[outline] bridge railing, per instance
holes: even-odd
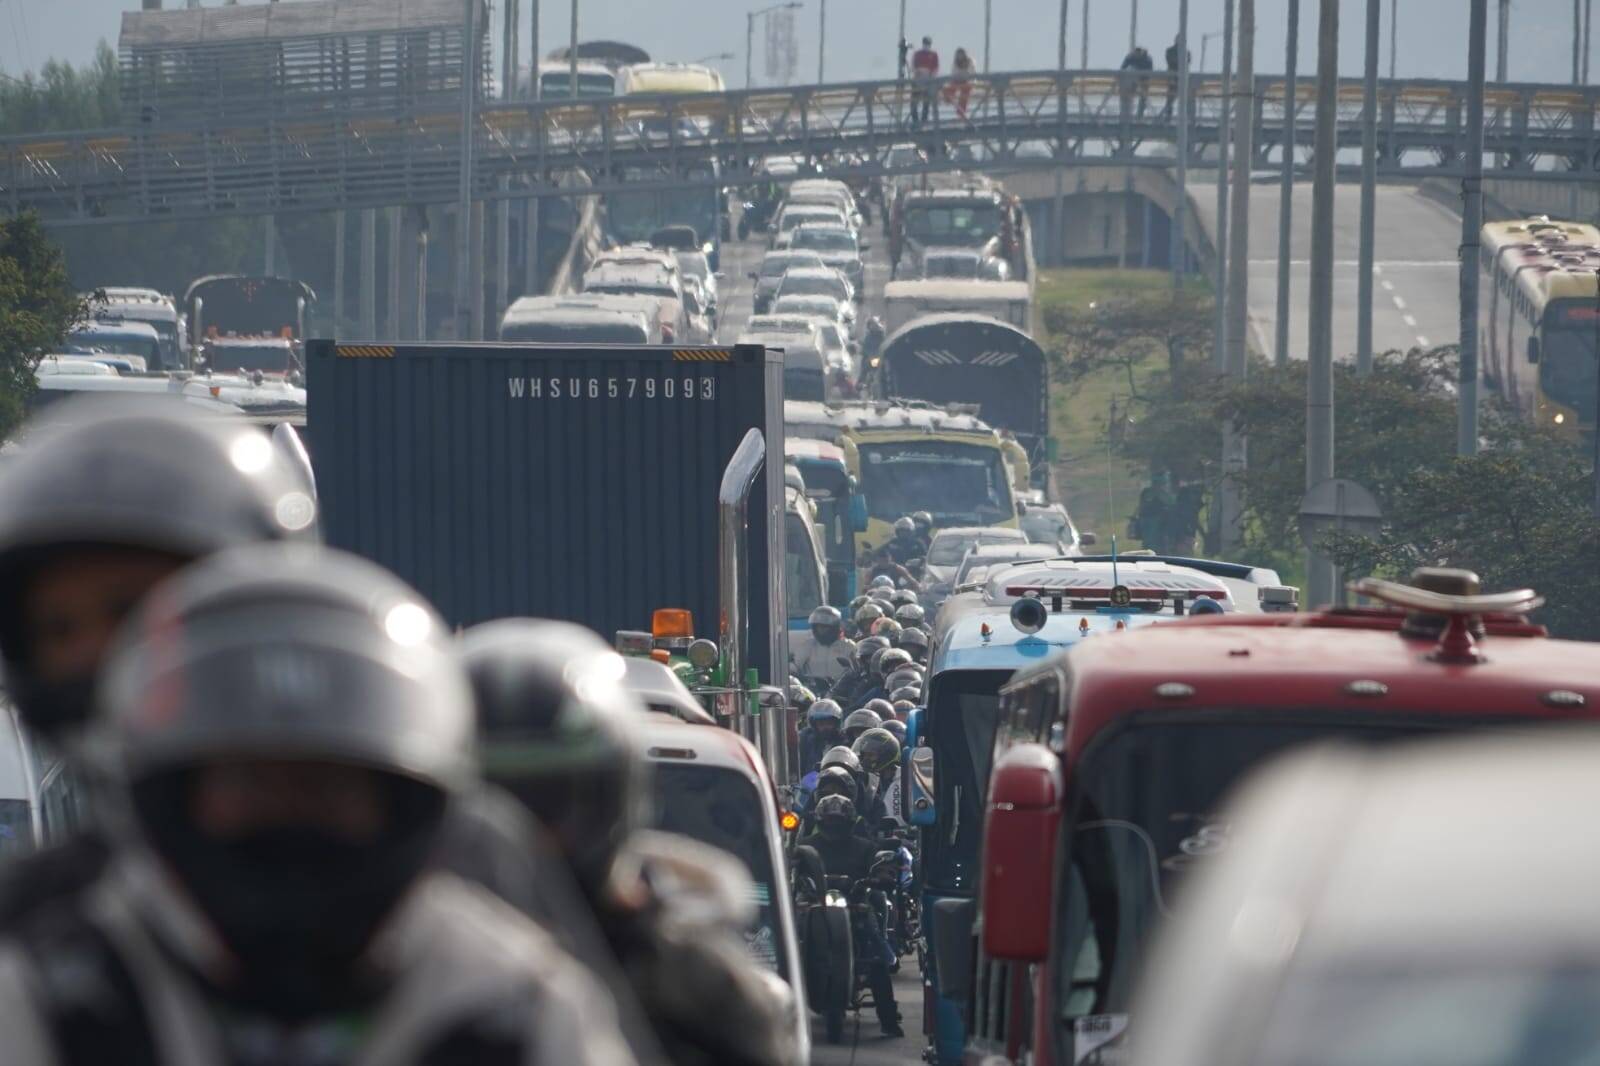
[[[872,81],[688,95],[484,103],[476,112],[474,181],[483,197],[554,192],[551,175],[577,167],[590,173],[596,193],[649,179],[686,186],[749,181],[761,157],[792,152],[822,162],[831,172],[861,177],[963,166],[1047,167],[1095,160],[1160,165],[1176,138],[1172,79],[1166,73],[1049,70],[1002,73],[932,82],[924,109],[911,81]],[[0,202],[13,212],[30,207],[59,220],[181,217],[451,201],[456,197],[461,139],[458,109],[351,112],[335,108],[268,114],[258,120],[176,121],[101,130],[0,138]],[[1504,84],[1486,95],[1485,132],[1491,171],[1534,178],[1600,173],[1600,87]],[[1448,174],[1455,172],[1466,143],[1466,83],[1445,81],[1384,81],[1379,86],[1380,166],[1385,173]],[[1281,165],[1289,112],[1283,78],[1259,77],[1255,87],[1257,166]],[[1192,146],[1197,157],[1216,144],[1223,104],[1219,77],[1191,77]],[[1343,149],[1359,145],[1363,93],[1358,79],[1340,83],[1338,140]],[[1302,78],[1291,118],[1303,151],[1309,146],[1314,84]]]

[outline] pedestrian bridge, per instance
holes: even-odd
[[[603,193],[648,182],[665,187],[737,185],[750,181],[762,156],[803,154],[839,177],[862,178],[963,168],[1010,172],[1047,171],[1066,165],[1170,168],[1176,152],[1175,85],[1162,73],[1140,81],[1115,71],[1021,71],[973,77],[964,115],[946,95],[949,79],[934,83],[939,102],[926,125],[912,125],[910,83],[892,80],[671,96],[628,96],[594,100],[486,102],[472,110],[470,192],[477,201],[571,194],[555,177],[576,170],[589,176],[587,191]],[[463,109],[437,103],[364,108],[348,93],[263,100],[258,114],[234,106],[224,115],[142,123],[124,128],[0,138],[0,203],[12,213],[32,209],[57,225],[194,218],[453,202],[460,197]],[[1485,98],[1486,171],[1533,181],[1600,181],[1600,88],[1534,84],[1492,86]],[[1460,176],[1468,139],[1465,82],[1400,79],[1380,82],[1377,99],[1379,174],[1390,177]],[[1280,167],[1291,135],[1301,165],[1312,141],[1314,80],[1299,79],[1291,108],[1284,78],[1256,78],[1253,112],[1256,169]],[[1191,152],[1195,161],[1216,152],[1223,99],[1219,76],[1191,76]],[[1362,83],[1350,79],[1339,86],[1338,143],[1344,151],[1361,145]],[[921,151],[890,151],[910,143]]]

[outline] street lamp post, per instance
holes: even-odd
[[[750,88],[752,84],[752,69],[753,31],[755,20],[760,17],[764,17],[775,11],[797,9],[804,5],[799,0],[790,0],[790,2],[775,4],[748,12],[747,19],[746,64],[745,79],[745,88]]]
[[[827,0],[819,0],[819,26],[817,82],[819,85],[824,83],[824,62],[826,42],[826,8]]]

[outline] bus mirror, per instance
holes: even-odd
[[[1540,360],[1540,343],[1537,337],[1529,336],[1527,343],[1527,361],[1531,364],[1537,364]]]
[[[1019,962],[1043,962],[1048,956],[1054,854],[1061,809],[1062,784],[1058,760],[1049,750],[1035,743],[1015,746],[1002,757],[993,774],[985,822],[981,883],[983,951],[991,958]]]
[[[855,532],[865,532],[868,528],[869,518],[867,504],[864,497],[858,494],[852,495],[849,506],[852,527]]]
[[[1091,532],[1081,532],[1079,535],[1079,542],[1082,547],[1091,547],[1096,545],[1098,539],[1095,533]]]
[[[931,748],[920,746],[912,749],[911,756],[901,764],[901,818],[906,824],[918,827],[932,827],[936,819],[934,802],[935,754]]]

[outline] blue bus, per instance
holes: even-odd
[[[690,226],[712,270],[719,270],[721,245],[726,228],[726,194],[719,181],[720,169],[715,161],[691,167],[684,177],[687,181],[702,181],[706,184],[695,187],[661,187],[676,180],[668,171],[651,167],[629,166],[620,168],[617,177],[632,188],[605,195],[605,232],[618,244],[647,243],[663,228],[671,226]]]

